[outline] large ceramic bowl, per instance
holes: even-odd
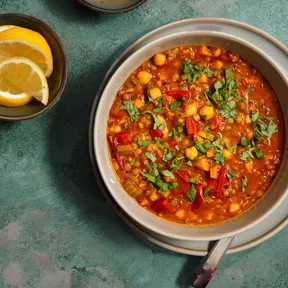
[[[288,107],[288,99],[286,96],[288,92],[288,81],[287,77],[277,66],[269,56],[251,44],[235,36],[228,35],[220,32],[195,32],[185,32],[174,34],[160,38],[144,46],[128,58],[115,72],[105,87],[98,105],[94,125],[94,150],[97,164],[101,175],[111,195],[122,209],[137,222],[148,229],[163,236],[175,239],[186,240],[212,240],[235,235],[252,227],[269,216],[280,204],[287,194],[288,178],[287,130],[287,124],[288,116],[283,113],[284,129],[284,147],[281,167],[269,190],[256,206],[240,217],[218,225],[194,226],[177,224],[160,218],[139,206],[124,190],[121,186],[111,166],[106,137],[106,125],[110,109],[118,90],[131,73],[145,61],[156,53],[178,46],[196,44],[202,44],[221,47],[235,52],[258,68],[270,83],[277,95],[283,111],[287,111]]]

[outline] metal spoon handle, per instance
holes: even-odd
[[[191,285],[195,288],[203,288],[207,286],[209,282],[212,278],[218,266],[218,265],[228,249],[231,243],[234,238],[234,236],[230,236],[232,237],[223,238],[219,240],[214,244],[212,248],[202,262],[194,275]]]

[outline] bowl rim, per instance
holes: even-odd
[[[139,7],[144,4],[148,0],[140,0],[136,3],[132,5],[125,8],[119,9],[109,9],[97,7],[90,3],[89,3],[85,0],[77,0],[78,2],[91,10],[95,12],[101,12],[105,14],[119,14],[128,12],[133,10]]]
[[[44,27],[53,37],[58,42],[63,58],[63,71],[61,77],[62,77],[62,81],[58,91],[53,100],[46,106],[45,106],[40,110],[30,115],[24,116],[6,116],[0,115],[0,120],[11,121],[19,121],[32,119],[50,110],[58,101],[63,92],[67,82],[68,74],[68,68],[67,55],[63,44],[58,35],[52,28],[52,27],[45,22],[33,16],[25,14],[19,13],[7,13],[3,14],[0,14],[0,19],[7,18],[7,22],[12,17],[26,20],[30,22],[33,22],[39,25]]]
[[[95,141],[96,135],[96,124],[100,113],[98,113],[100,105],[105,101],[103,97],[100,97],[94,116],[92,127],[93,146],[96,162],[101,176],[109,192],[123,211],[127,213],[130,217],[143,226],[150,230],[170,238],[185,240],[213,240],[238,234],[252,227],[270,215],[277,207],[281,203],[288,191],[287,189],[268,211],[264,212],[262,216],[258,218],[241,228],[237,228],[231,232],[221,233],[214,236],[203,236],[199,237],[195,236],[185,236],[177,234],[171,234],[172,230],[166,231],[160,231],[155,229],[151,224],[143,222],[138,216],[130,212],[126,205],[122,204],[120,197],[118,198],[116,193],[114,193],[112,187],[110,187],[109,182],[103,169],[103,165],[99,162],[98,151]],[[124,61],[114,72],[110,79],[107,82],[101,94],[104,94],[106,89],[113,80],[117,72],[129,61],[134,58],[144,50],[148,50],[152,46],[161,41],[175,37],[176,38],[183,35],[189,35],[202,34],[206,35],[211,34],[220,36],[219,33],[224,38],[228,38],[248,47],[260,55],[271,64],[288,86],[288,81],[286,75],[279,69],[274,61],[268,57],[268,55],[250,43],[233,35],[228,35],[224,33],[208,31],[185,31],[187,32],[175,33],[162,37],[146,44],[128,57]],[[172,225],[178,223],[167,221]],[[214,227],[223,226],[220,223]],[[123,189],[118,180],[117,181],[119,186]],[[151,213],[140,207],[142,209],[147,213]],[[199,228],[204,228],[203,226],[199,226]],[[134,205],[138,205],[136,201]],[[109,163],[112,160],[108,159]],[[156,217],[158,216],[154,215],[152,216]],[[129,198],[131,197],[127,194]]]

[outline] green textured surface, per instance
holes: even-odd
[[[189,257],[172,253],[141,240],[115,215],[104,199],[96,185],[89,161],[87,135],[89,115],[95,92],[105,72],[120,52],[136,39],[152,29],[179,19],[203,16],[225,17],[243,21],[258,27],[271,34],[288,46],[287,20],[288,10],[287,0],[206,0],[199,1],[191,0],[151,0],[136,11],[122,15],[103,15],[95,14],[81,7],[72,0],[0,0],[0,13],[19,12],[33,15],[47,22],[57,31],[67,50],[69,66],[69,78],[64,95],[52,111],[42,117],[22,123],[0,123],[0,287],[55,288],[123,288],[162,288],[187,287],[195,268],[201,259],[200,257]],[[235,288],[288,287],[288,228],[276,236],[255,248],[236,254],[226,256],[209,288],[231,287]]]

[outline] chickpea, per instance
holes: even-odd
[[[252,122],[250,117],[247,113],[247,115],[245,115],[245,122],[246,124],[250,124]]]
[[[150,81],[152,77],[152,73],[151,75],[149,72],[142,70],[144,71],[140,71],[137,73],[137,77],[139,81],[142,85],[148,84]]]
[[[232,118],[228,118],[227,121],[228,124],[233,124],[234,123],[234,119]]]
[[[124,94],[123,99],[123,100],[127,100],[126,101],[130,99],[130,95],[131,94],[128,93]]]
[[[229,213],[234,214],[235,214],[239,212],[241,207],[240,208],[240,204],[236,202],[232,202],[229,206]]]
[[[143,105],[144,107],[144,104],[139,98],[135,100],[134,103],[135,107],[138,109],[140,109]]]
[[[128,172],[131,171],[132,167],[130,163],[126,162],[124,165],[125,172],[126,171]]]
[[[171,180],[169,177],[165,176],[163,178],[166,183],[169,183]]]
[[[133,168],[132,170],[132,174],[135,176],[139,175],[139,169],[137,168]]]
[[[243,119],[243,118],[242,114],[238,114],[236,120],[237,123],[242,123]]]
[[[184,139],[182,143],[184,147],[185,146],[186,146],[190,144],[190,140],[188,139]]]
[[[200,116],[204,117],[205,115],[206,119],[207,120],[208,120],[214,117],[215,113],[214,108],[213,106],[203,106],[199,111]]]
[[[197,113],[196,112],[193,116],[194,121],[199,122],[200,120],[200,115]]]
[[[150,96],[153,100],[155,100],[160,97],[161,97],[162,94],[160,89],[156,87],[152,88],[151,88],[149,92]]]
[[[160,53],[156,54],[153,58],[154,64],[157,66],[163,66],[165,64],[166,60],[166,56],[163,54]]]
[[[209,209],[206,213],[205,218],[205,220],[210,221],[212,220],[214,216],[214,212],[210,210]]]
[[[227,197],[228,197],[230,193],[229,192],[228,190],[224,190],[223,193],[224,196]]]
[[[192,116],[197,113],[197,107],[196,103],[191,103],[185,106],[185,116],[187,117]]]
[[[185,154],[186,158],[190,159],[188,160],[193,160],[198,156],[198,152],[196,148],[193,146],[189,148],[186,148],[185,150]]]
[[[154,144],[149,144],[147,148],[147,151],[150,152],[154,150]]]
[[[240,102],[238,105],[240,110],[245,111],[247,106],[244,102]]]
[[[178,125],[179,124],[183,124],[184,122],[183,118],[179,117],[177,120]]]
[[[176,73],[172,75],[172,81],[176,82],[177,81],[179,80],[179,75],[180,74]]]
[[[135,143],[133,143],[131,144],[132,150],[136,150],[138,147],[139,146]]]
[[[121,131],[121,127],[118,125],[114,125],[116,126],[112,126],[109,130],[111,131],[109,132],[115,133],[119,133]]]
[[[187,79],[187,75],[183,74],[181,74],[181,79],[182,81],[186,81]]]
[[[134,167],[137,168],[139,168],[141,164],[139,160],[136,159],[134,163]]]
[[[150,198],[151,201],[156,201],[158,198],[158,194],[156,193],[151,193]]]
[[[137,155],[141,155],[142,151],[139,147],[135,152]]]
[[[256,196],[257,198],[261,198],[264,194],[264,192],[259,190],[259,191],[256,192]]]

